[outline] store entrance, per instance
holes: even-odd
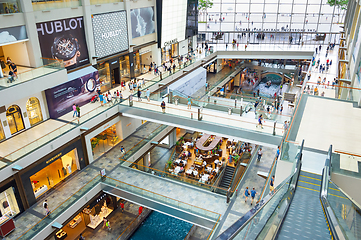
[[[35,198],[37,198],[62,181],[68,177],[77,170],[80,170],[79,160],[78,158],[77,147],[71,151],[60,157],[55,157],[47,161],[48,165],[30,177],[31,184],[34,192]]]
[[[119,68],[115,68],[113,69],[112,70],[112,75],[111,73],[112,79],[112,86],[115,87],[119,86],[120,84],[120,72]]]
[[[9,126],[12,135],[24,129],[24,124],[21,112],[20,107],[16,105],[11,105],[7,110],[6,115]]]

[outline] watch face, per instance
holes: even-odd
[[[94,78],[89,78],[86,84],[86,87],[89,92],[93,92],[95,90],[96,86],[96,82]]]
[[[55,39],[52,48],[52,52],[53,56],[59,59],[66,60],[68,60],[74,57],[78,51],[79,48],[77,40],[75,39],[70,35],[68,36],[64,36],[56,38]]]

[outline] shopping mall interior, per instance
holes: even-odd
[[[357,186],[361,184],[360,120],[361,94],[361,4],[354,0],[339,1],[327,0],[178,0],[0,0],[0,237],[11,240],[105,239],[158,240],[306,239],[361,239],[361,194]]]

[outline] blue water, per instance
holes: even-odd
[[[137,231],[131,236],[130,240],[180,240],[184,239],[191,228],[192,224],[183,221],[163,214],[158,212],[153,211],[143,223],[139,227]]]
[[[282,79],[280,76],[273,74],[268,74],[261,80],[259,84],[254,90],[254,92],[257,92],[258,88],[260,91],[260,95],[264,96],[268,96],[269,95],[273,96],[275,92],[277,92],[282,81]],[[271,81],[272,82],[270,87],[266,87],[266,83],[269,81]]]

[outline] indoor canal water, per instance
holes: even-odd
[[[155,211],[153,211],[147,218],[139,227],[135,233],[131,236],[130,240],[181,240],[185,238],[192,226],[192,224],[163,214]]]
[[[282,78],[279,76],[275,74],[269,74],[262,78],[262,79],[258,85],[253,91],[253,92],[257,92],[257,90],[260,90],[260,95],[265,97],[274,96],[274,93],[279,91],[279,88],[282,81]],[[266,83],[269,81],[272,81],[271,86],[267,87]]]

